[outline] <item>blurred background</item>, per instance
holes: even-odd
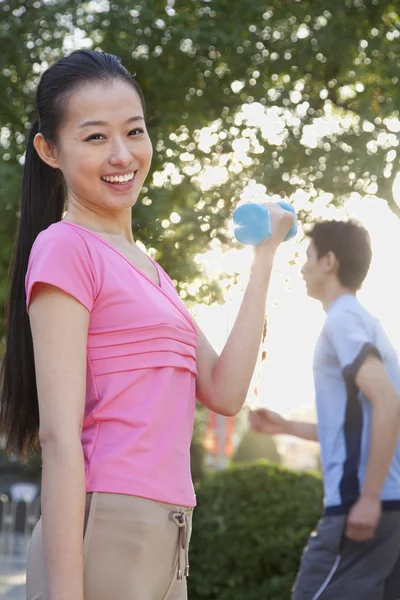
[[[128,69],[135,73],[146,97],[148,127],[155,149],[153,166],[132,218],[135,238],[169,273],[182,297],[217,350],[222,349],[236,316],[249,272],[251,250],[243,248],[232,237],[231,214],[239,202],[286,199],[295,206],[303,224],[322,218],[357,218],[369,229],[373,247],[373,263],[359,299],[383,322],[396,349],[400,350],[399,290],[396,261],[400,255],[399,99],[400,23],[398,3],[381,0],[298,0],[294,2],[250,0],[92,0],[80,3],[70,0],[0,0],[0,334],[4,350],[4,304],[7,292],[7,274],[16,224],[26,136],[34,115],[34,92],[39,75],[55,60],[74,48],[97,49],[117,54]],[[311,354],[324,318],[320,305],[307,297],[300,273],[307,243],[301,232],[278,251],[267,307],[265,336],[245,409],[235,418],[225,419],[198,407],[192,450],[192,469],[199,500],[192,543],[192,572],[189,582],[191,600],[288,600],[303,544],[321,509],[318,445],[289,438],[268,438],[247,431],[247,408],[262,405],[303,420],[315,420]],[[0,449],[0,598],[24,598],[25,560],[28,539],[40,513],[40,455],[32,456],[25,465]]]

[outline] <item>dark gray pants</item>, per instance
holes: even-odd
[[[310,537],[302,558],[299,573],[293,589],[293,600],[400,600],[400,511],[389,511],[384,513],[374,538],[367,542],[356,542],[348,539],[344,534],[347,516],[330,516],[322,518],[317,527]]]

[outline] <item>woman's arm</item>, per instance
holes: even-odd
[[[89,312],[78,301],[54,287],[46,284],[36,284],[29,311],[34,348],[40,419],[40,439],[42,450],[42,506],[43,540],[49,600],[83,600],[83,530],[85,503],[85,473],[81,439],[81,431],[85,405],[87,338],[89,322]]]
[[[218,413],[225,415],[236,415],[244,404],[257,360],[264,324],[266,299],[274,257],[278,245],[282,242],[293,223],[293,214],[275,205],[267,204],[271,218],[273,235],[254,249],[254,257],[249,280],[239,312],[231,332],[220,357],[214,350],[203,333],[199,330],[197,353],[197,397],[205,406]]]

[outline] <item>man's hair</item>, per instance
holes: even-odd
[[[360,289],[368,272],[371,262],[372,254],[369,234],[366,229],[357,222],[352,220],[346,221],[338,221],[332,220],[317,222],[309,232],[307,232],[307,236],[312,239],[317,252],[318,258],[325,256],[328,252],[332,252],[336,257],[339,263],[339,267],[337,275],[340,282],[343,286],[355,291]]]

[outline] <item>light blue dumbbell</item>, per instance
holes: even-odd
[[[263,205],[256,203],[248,203],[242,205],[235,210],[233,215],[234,229],[234,235],[242,244],[255,246],[271,236],[271,221],[268,209]],[[283,202],[277,202],[283,209],[288,210],[294,214],[294,223],[283,241],[287,241],[296,235],[297,231],[297,218],[295,210],[290,204]]]

